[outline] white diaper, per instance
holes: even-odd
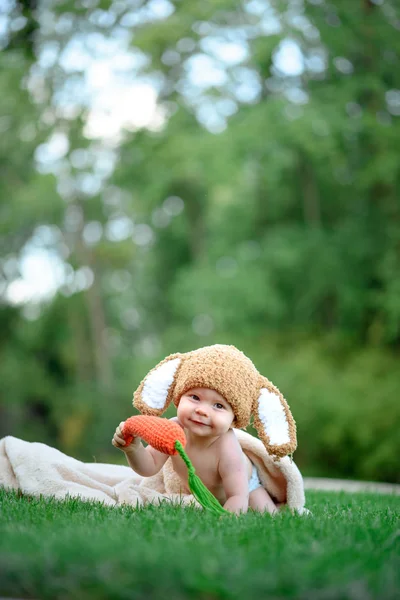
[[[249,493],[260,487],[262,487],[262,485],[260,481],[256,466],[253,463],[252,468],[252,472],[251,477],[249,481]]]

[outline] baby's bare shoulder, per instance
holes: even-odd
[[[245,468],[245,455],[233,431],[229,431],[220,441],[218,469],[222,478],[232,473],[240,471]]]
[[[222,436],[219,440],[219,447],[220,457],[223,458],[234,459],[235,457],[238,459],[242,458],[243,453],[242,449],[233,431],[230,430]]]

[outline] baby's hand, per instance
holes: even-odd
[[[123,427],[125,422],[121,422],[118,427],[117,427],[112,440],[112,444],[117,448],[125,452],[135,443],[136,439],[137,438],[133,438],[133,440],[128,444],[126,444],[123,434]]]

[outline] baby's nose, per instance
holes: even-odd
[[[208,412],[206,407],[198,406],[196,408],[196,413],[200,415],[207,416],[208,416]]]

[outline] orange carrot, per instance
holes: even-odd
[[[130,444],[134,437],[139,437],[156,449],[163,453],[170,455],[176,455],[178,452],[175,446],[176,441],[180,441],[183,447],[186,445],[186,439],[184,431],[176,422],[164,418],[145,415],[138,415],[128,418],[125,422],[123,428],[123,433],[126,444]]]

